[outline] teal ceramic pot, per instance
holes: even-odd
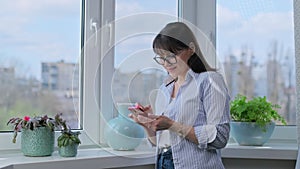
[[[118,109],[119,115],[115,118],[110,120],[106,126],[104,130],[104,136],[106,141],[109,146],[115,150],[134,150],[141,142],[144,137],[145,137],[144,130],[141,126],[128,117],[129,112],[128,107],[132,105],[130,104],[118,104]]]
[[[75,157],[77,154],[78,144],[69,144],[71,145],[59,147],[59,155],[63,157]]]
[[[273,122],[272,122],[267,125],[266,126],[265,131],[259,126],[256,123],[252,122],[232,122],[230,123],[231,129],[231,134],[234,139],[239,145],[254,146],[261,146],[267,142],[271,136],[273,132],[275,127],[275,123]]]
[[[54,131],[53,131],[47,127],[38,127],[33,130],[27,129],[23,129],[21,133],[21,150],[25,156],[51,156],[54,150],[54,146],[55,136]]]

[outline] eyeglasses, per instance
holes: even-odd
[[[162,65],[166,64],[165,63],[166,60],[168,64],[173,65],[171,64],[176,64],[177,62],[176,55],[172,53],[172,54],[169,55],[165,57],[162,57],[156,56],[153,58],[158,64]]]

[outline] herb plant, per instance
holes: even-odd
[[[245,122],[256,122],[259,126],[263,128],[269,123],[273,121],[277,121],[282,123],[282,124],[286,125],[286,121],[285,120],[282,116],[278,114],[277,110],[282,107],[280,107],[280,105],[276,104],[272,104],[272,103],[267,101],[266,97],[255,97],[251,100],[247,100],[247,97],[243,95],[237,95],[235,99],[230,103],[230,111],[231,117],[234,121]]]

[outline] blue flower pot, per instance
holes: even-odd
[[[69,144],[71,145],[59,147],[59,155],[62,157],[75,157],[77,154],[77,152],[79,144],[75,144],[76,143],[72,144]]]
[[[55,135],[53,131],[47,127],[37,127],[32,130],[28,129],[23,129],[21,133],[21,150],[25,156],[51,156],[54,150]]]
[[[128,117],[128,115],[130,112],[127,108],[131,105],[125,104],[119,104],[118,107],[119,115],[115,118],[110,120],[106,126],[104,130],[104,136],[106,141],[109,146],[115,150],[134,150],[141,142],[144,137],[145,137],[144,130],[141,126]]]
[[[267,142],[271,136],[273,132],[275,127],[275,123],[273,122],[267,124],[265,128],[263,128],[257,125],[256,123],[252,122],[232,122],[230,123],[231,129],[231,134],[234,139],[239,145],[254,146],[261,146]]]

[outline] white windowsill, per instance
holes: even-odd
[[[80,169],[87,168],[91,169],[108,168],[116,168],[121,167],[134,166],[154,164],[154,157],[155,151],[150,149],[145,151],[138,150],[134,151],[115,151],[109,148],[89,148],[87,149],[79,149],[76,157],[59,157],[57,150],[51,156],[43,157],[28,157],[24,156],[20,151],[4,151],[4,150],[0,152],[0,168],[10,169],[11,168],[18,169],[16,168],[29,169],[36,169],[40,168],[47,169],[59,168],[63,166],[64,169]]]
[[[130,166],[149,165],[154,164],[155,160],[154,156],[155,152],[154,148],[150,148],[148,144],[144,142],[138,147],[136,151],[113,151],[108,148],[103,148],[95,147],[95,142],[90,139],[85,131],[81,131],[80,138],[84,144],[80,146],[77,157],[66,158],[60,157],[56,150],[50,157],[25,157],[18,148],[20,145],[20,136],[17,140],[17,144],[11,144],[11,133],[0,134],[1,144],[2,148],[0,148],[0,168],[14,169],[18,168],[27,169],[41,168],[46,169],[59,168],[62,166],[66,169],[77,169],[88,168],[90,169],[126,167]],[[267,159],[290,160],[297,160],[298,149],[296,131],[296,127],[291,126],[279,127],[281,126],[275,128],[275,130],[270,141],[263,146],[240,146],[231,139],[227,146],[222,151],[222,157],[229,159]],[[60,134],[56,133],[56,137]],[[90,148],[83,148],[88,147]]]
[[[272,143],[267,143],[262,146],[241,146],[236,143],[229,143],[226,147],[226,148],[222,150],[222,157],[225,158],[234,158],[253,159],[263,159],[292,160],[296,160],[297,158],[298,151],[298,147],[296,143],[280,142],[281,143],[275,142],[270,142]]]
[[[0,151],[0,168],[11,168],[18,169],[16,168],[29,169],[41,168],[45,169],[58,168],[62,166],[65,169],[77,169],[87,168],[92,169],[126,167],[131,166],[150,165],[155,163],[154,157],[155,151],[154,149],[147,149],[147,150],[140,148],[135,151],[115,151],[108,148],[100,149],[102,148],[90,148],[86,149],[78,149],[78,155],[75,157],[64,158],[59,156],[57,150],[51,156],[45,157],[27,157],[23,156],[19,150],[11,151]],[[290,160],[297,160],[297,143],[268,143],[263,146],[240,146],[235,143],[229,143],[226,148],[222,150],[222,158],[228,158],[261,159],[267,159]]]

